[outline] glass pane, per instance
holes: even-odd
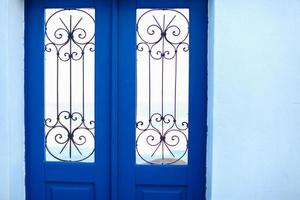
[[[95,54],[95,13],[94,9],[45,9],[45,61],[44,65],[45,72],[44,76],[45,80],[45,137],[46,161],[89,162],[94,162],[95,137],[94,106],[94,76]]]
[[[188,163],[188,100],[189,56],[189,9],[137,9],[136,35],[137,41],[137,103],[136,126],[136,164],[157,164],[164,165],[168,164],[185,165]]]

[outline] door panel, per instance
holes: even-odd
[[[128,0],[120,0],[119,23],[119,83],[121,86],[119,89],[119,96],[121,100],[119,104],[119,164],[119,199],[135,199],[139,200],[146,199],[186,199],[190,200],[201,199],[205,199],[205,170],[206,166],[205,162],[206,142],[206,127],[207,75],[206,49],[207,47],[207,2],[195,0],[183,1],[179,0],[175,1],[154,1],[142,0],[135,2]],[[137,26],[136,22],[136,10],[141,8],[150,9],[189,9],[189,80],[188,145],[188,154],[187,163],[183,164],[176,163],[176,155],[174,156],[175,162],[168,160],[163,156],[158,160],[147,162],[151,156],[146,159],[145,164],[137,163],[135,153],[138,144],[135,144],[136,139],[134,133],[139,124],[143,125],[147,124],[147,120],[139,123],[136,114],[136,107],[138,103],[136,99],[136,92],[140,91],[137,86],[139,77],[138,77],[136,60],[138,59],[136,51],[140,50],[137,44],[136,31]],[[147,138],[149,143],[155,141],[153,145],[160,149],[166,139],[161,131],[156,130],[151,124],[154,119],[149,118],[150,126],[154,133]],[[155,29],[161,32],[161,40],[167,37],[163,27],[159,25],[159,16],[156,21],[149,30],[148,35],[156,35]],[[158,122],[166,120],[163,110],[159,110]],[[166,59],[166,55],[161,54],[171,53],[163,50],[156,50],[160,55]],[[154,135],[158,132],[162,135],[160,139],[155,139]],[[163,66],[156,64],[154,67]],[[173,114],[172,120],[176,121]],[[148,113],[147,108],[144,113]],[[166,149],[168,145],[164,144]],[[164,19],[163,15],[160,19]]]
[[[110,98],[110,84],[111,30],[111,6],[109,1],[50,1],[28,0],[26,4],[26,99],[26,199],[30,200],[54,200],[71,199],[82,200],[109,199],[110,195]],[[95,9],[95,39],[91,42],[95,43],[95,70],[94,74],[95,108],[95,131],[88,131],[95,136],[95,149],[94,158],[87,163],[79,161],[88,158],[90,154],[84,155],[82,147],[87,137],[76,135],[78,130],[83,134],[93,123],[83,117],[85,112],[80,107],[68,102],[64,116],[59,116],[49,119],[45,115],[44,109],[46,105],[45,100],[45,78],[49,78],[45,72],[45,53],[50,51],[47,45],[49,41],[44,41],[45,35],[45,10],[50,8],[75,10],[74,9]],[[83,19],[69,16],[60,16],[55,23],[60,25],[56,34],[56,39],[66,39],[68,48],[64,53],[58,52],[60,56],[59,63],[66,61],[67,65],[60,65],[60,77],[64,68],[73,69],[87,69],[81,62],[78,56],[85,44],[79,40],[84,40],[86,32],[80,27]],[[60,79],[60,83],[65,80],[70,81],[73,87],[69,90],[63,91],[77,100],[86,102],[90,99],[82,99],[87,93],[89,88],[85,88],[85,94],[81,85],[82,79],[69,71],[69,75],[63,75],[67,78]],[[49,138],[44,134],[45,124],[50,126],[50,130],[59,127],[65,130],[56,132],[52,139],[61,145],[58,151],[53,151],[49,145]],[[76,46],[75,37],[80,38],[77,42],[78,52],[74,53],[70,46]],[[46,152],[52,152],[57,158],[46,159]],[[51,44],[52,50],[59,48],[65,44],[57,42],[61,46]],[[79,157],[82,153],[82,158],[74,158],[75,151]],[[56,60],[48,66],[56,67]],[[60,99],[59,113],[61,111],[62,93]],[[68,123],[62,122],[62,120],[72,123],[70,128]],[[68,152],[62,157],[59,153]],[[70,74],[74,76],[71,82]],[[81,125],[74,125],[79,121]],[[77,93],[83,96],[73,95]]]
[[[82,199],[90,200],[94,200],[95,198],[95,189],[93,184],[86,184],[88,183],[80,184],[75,184],[71,183],[67,184],[61,183],[47,183],[46,186],[46,198],[47,200],[51,200],[55,199],[56,200],[64,200],[68,199],[77,200],[84,200]]]
[[[187,200],[186,189],[185,187],[158,187],[152,186],[150,187],[138,187],[137,190],[137,199],[146,200],[154,200],[152,199],[159,200]]]

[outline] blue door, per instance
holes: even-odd
[[[26,0],[25,47],[26,70],[25,74],[26,84],[26,200],[33,200],[192,200],[205,199],[206,151],[207,55],[207,1],[191,0],[168,0],[164,1],[136,0],[121,0],[117,1],[97,0]]]

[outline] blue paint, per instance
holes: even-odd
[[[207,104],[207,1],[186,1],[138,1],[137,5],[133,1],[127,0],[121,0],[119,7],[119,15],[124,17],[119,17],[119,66],[118,70],[119,74],[119,108],[118,113],[119,119],[119,154],[118,156],[120,165],[119,172],[119,200],[136,199],[161,199],[157,197],[164,197],[168,191],[176,188],[184,194],[180,199],[194,200],[205,199],[206,167],[206,132],[207,126],[206,122]],[[189,166],[159,166],[135,165],[135,122],[135,87],[136,83],[135,72],[135,41],[135,11],[137,7],[140,8],[190,8],[190,80],[189,85],[190,89],[189,104]]]
[[[86,200],[99,199],[110,199],[110,136],[110,126],[111,88],[110,84],[111,80],[111,19],[111,6],[110,2],[105,2],[59,1],[50,3],[36,0],[27,0],[26,5],[26,87],[26,190],[27,200],[61,200],[67,197],[70,199],[78,199],[80,195],[86,195]],[[96,146],[95,163],[75,163],[45,162],[44,133],[44,54],[44,13],[44,9],[49,7],[54,7],[58,8],[63,7],[71,8],[78,7],[94,7],[96,11],[96,51],[95,82],[96,86],[95,93],[95,120],[98,122],[95,124],[96,136]]]
[[[26,56],[26,158],[26,180],[27,200],[46,200],[81,199],[80,195],[86,196],[86,200],[107,200],[111,199],[128,200],[141,199],[150,200],[165,199],[195,200],[205,199],[206,147],[207,62],[207,44],[207,2],[194,0],[186,1],[138,1],[126,0],[114,1],[112,5],[111,1],[52,1],[26,0],[26,42],[25,46]],[[135,61],[136,42],[135,24],[136,20],[135,15],[137,7],[153,8],[157,7],[190,8],[190,59],[189,134],[189,164],[185,166],[135,166],[135,86],[136,82]],[[44,9],[50,7],[66,7],[70,8],[81,7],[96,7],[96,64],[95,68],[96,100],[96,130],[96,144],[95,163],[71,163],[45,162],[44,137],[44,52],[43,42],[44,38]]]

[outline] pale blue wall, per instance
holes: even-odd
[[[210,4],[209,75],[209,130],[208,153],[208,200],[300,200],[300,63],[300,0],[254,0],[250,1],[238,0],[211,0]],[[24,12],[22,0],[0,0],[1,9],[0,16],[0,127],[0,200],[24,200],[24,93],[23,36],[23,30]]]
[[[24,181],[24,77],[24,54],[23,56],[24,48],[23,46],[24,42],[24,28],[23,24],[24,18],[24,8],[22,0],[0,0],[1,9],[0,14],[0,97],[0,200],[23,200],[25,192]]]
[[[210,53],[209,57],[210,67],[209,119],[210,125],[208,153],[211,157],[208,161],[209,172],[208,197],[214,200],[300,200],[300,194],[300,0],[215,0],[210,2]]]
[[[6,99],[5,97],[7,89],[6,72],[7,66],[7,53],[6,51],[8,44],[7,40],[8,36],[6,26],[0,29],[0,43],[3,47],[0,50],[0,107],[0,128],[1,126],[0,135],[1,140],[0,151],[0,181],[1,179],[0,186],[0,200],[4,200],[8,199],[9,195],[9,147],[8,143],[9,139],[7,132],[8,131],[6,113],[7,113],[6,104]],[[6,22],[8,14],[6,9],[3,9],[0,13],[0,25],[4,25],[8,23]],[[7,2],[2,0],[1,0],[2,6],[7,8]]]

